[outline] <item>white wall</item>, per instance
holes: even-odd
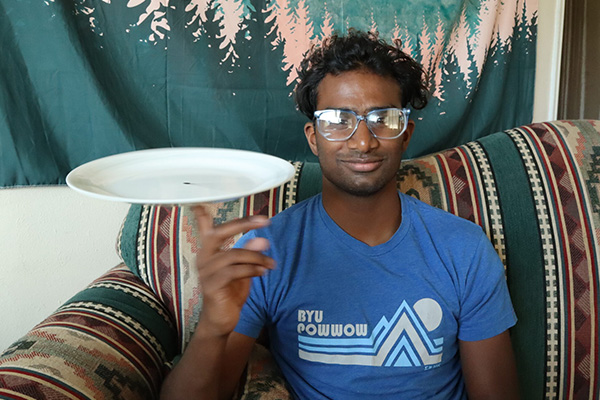
[[[7,347],[94,279],[120,262],[115,249],[117,234],[128,209],[128,205],[98,200],[81,195],[66,187],[43,187],[35,188],[1,189],[0,195],[0,353]]]
[[[533,118],[533,122],[549,121],[557,119],[559,81],[564,13],[564,8],[565,0],[539,0],[538,17],[538,27],[536,65],[536,71]]]
[[[119,262],[115,249],[116,238],[121,223],[128,209],[127,205],[88,198],[64,187],[0,189],[0,352],[94,279]],[[562,11],[564,0],[540,0],[539,10],[537,70],[534,115],[534,121],[552,120],[556,118],[556,111],[562,23]]]

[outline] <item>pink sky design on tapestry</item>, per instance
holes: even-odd
[[[436,26],[427,26],[424,15],[421,31],[416,35],[410,35],[406,24],[394,17],[394,26],[391,32],[380,32],[384,39],[401,39],[403,50],[420,61],[431,79],[434,98],[444,101],[444,78],[448,73],[448,63],[454,64],[466,83],[466,97],[478,84],[477,77],[473,82],[473,76],[479,77],[489,53],[501,49],[507,52],[512,51],[512,38],[516,25],[523,22],[530,27],[537,13],[538,0],[480,0],[476,9],[470,0],[456,1],[461,4],[459,16],[450,27],[438,16]],[[186,24],[194,37],[200,37],[203,33],[202,25],[207,22],[207,10],[215,9],[213,22],[219,21],[219,48],[226,51],[221,63],[227,61],[235,65],[239,58],[235,49],[246,44],[236,42],[240,37],[239,32],[245,30],[247,21],[251,16],[251,7],[248,0],[187,0],[184,5],[178,0],[129,0],[126,7],[140,10],[138,21],[133,22],[127,31],[150,21],[147,41],[157,43],[168,40],[171,28],[168,17],[168,10],[183,6],[189,18]],[[266,15],[265,23],[272,24],[272,29],[266,36],[274,35],[271,44],[273,49],[281,47],[283,51],[282,68],[287,74],[286,84],[292,87],[297,77],[297,69],[305,53],[310,47],[332,33],[334,28],[332,14],[327,3],[311,13],[307,0],[271,0],[264,10],[255,10]],[[379,26],[376,12],[373,10],[363,18],[363,25],[357,28],[375,31]],[[90,16],[90,27],[95,28],[94,17],[95,7],[86,7],[80,11]],[[473,13],[474,8],[479,15],[469,15],[469,21],[478,20],[476,27],[468,22],[467,13]],[[101,0],[112,7],[116,2],[109,0]],[[319,20],[312,20],[310,15],[317,15]],[[247,37],[243,40],[254,40],[258,38]]]

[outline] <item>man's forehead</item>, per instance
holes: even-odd
[[[378,74],[372,71],[363,69],[346,71],[337,74],[329,73],[323,78],[317,87],[316,95],[316,101],[318,109],[329,108],[343,108],[362,113],[370,111],[374,109],[400,107],[402,98],[401,88],[397,81],[392,77]]]

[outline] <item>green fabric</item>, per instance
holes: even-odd
[[[122,227],[118,246],[121,257],[123,261],[133,273],[139,277],[139,271],[137,263],[137,238],[141,217],[142,205],[132,205],[129,209]]]
[[[534,202],[526,171],[516,146],[507,134],[501,133],[488,136],[480,140],[488,156],[496,182],[504,226],[505,243],[507,254],[507,281],[516,314],[519,319],[516,325],[511,331],[512,342],[515,353],[520,381],[521,399],[540,399],[544,397],[545,385],[545,369],[544,364],[546,339],[545,334],[545,298],[544,265],[541,240]]]
[[[163,0],[0,0],[0,187],[64,183],[66,174],[77,166],[103,156],[144,148],[187,146],[240,148],[273,154],[288,160],[315,161],[301,132],[305,119],[294,108],[292,94],[301,54],[335,29],[343,31],[348,27],[378,30],[385,40],[400,39],[404,50],[421,62],[431,78],[432,96],[428,108],[411,113],[418,126],[406,157],[414,157],[460,144],[493,132],[530,122],[532,113],[536,45],[536,1],[532,0],[490,8],[485,0],[428,0],[396,2],[387,0],[327,2],[323,0]]]
[[[299,180],[296,199],[296,203],[320,193],[322,189],[322,176],[319,163],[315,162],[307,162],[303,164]]]
[[[124,313],[140,323],[144,327],[149,330],[162,346],[168,360],[172,359],[178,352],[177,341],[175,334],[175,329],[168,324],[163,317],[158,314],[152,307],[138,298],[121,291],[110,288],[92,287],[81,291],[65,303],[66,306],[71,303],[89,301],[110,306]]]

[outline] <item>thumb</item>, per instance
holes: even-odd
[[[245,249],[259,252],[263,251],[268,250],[270,246],[269,242],[266,238],[262,238],[258,237],[260,238],[254,238],[249,240],[244,246]]]

